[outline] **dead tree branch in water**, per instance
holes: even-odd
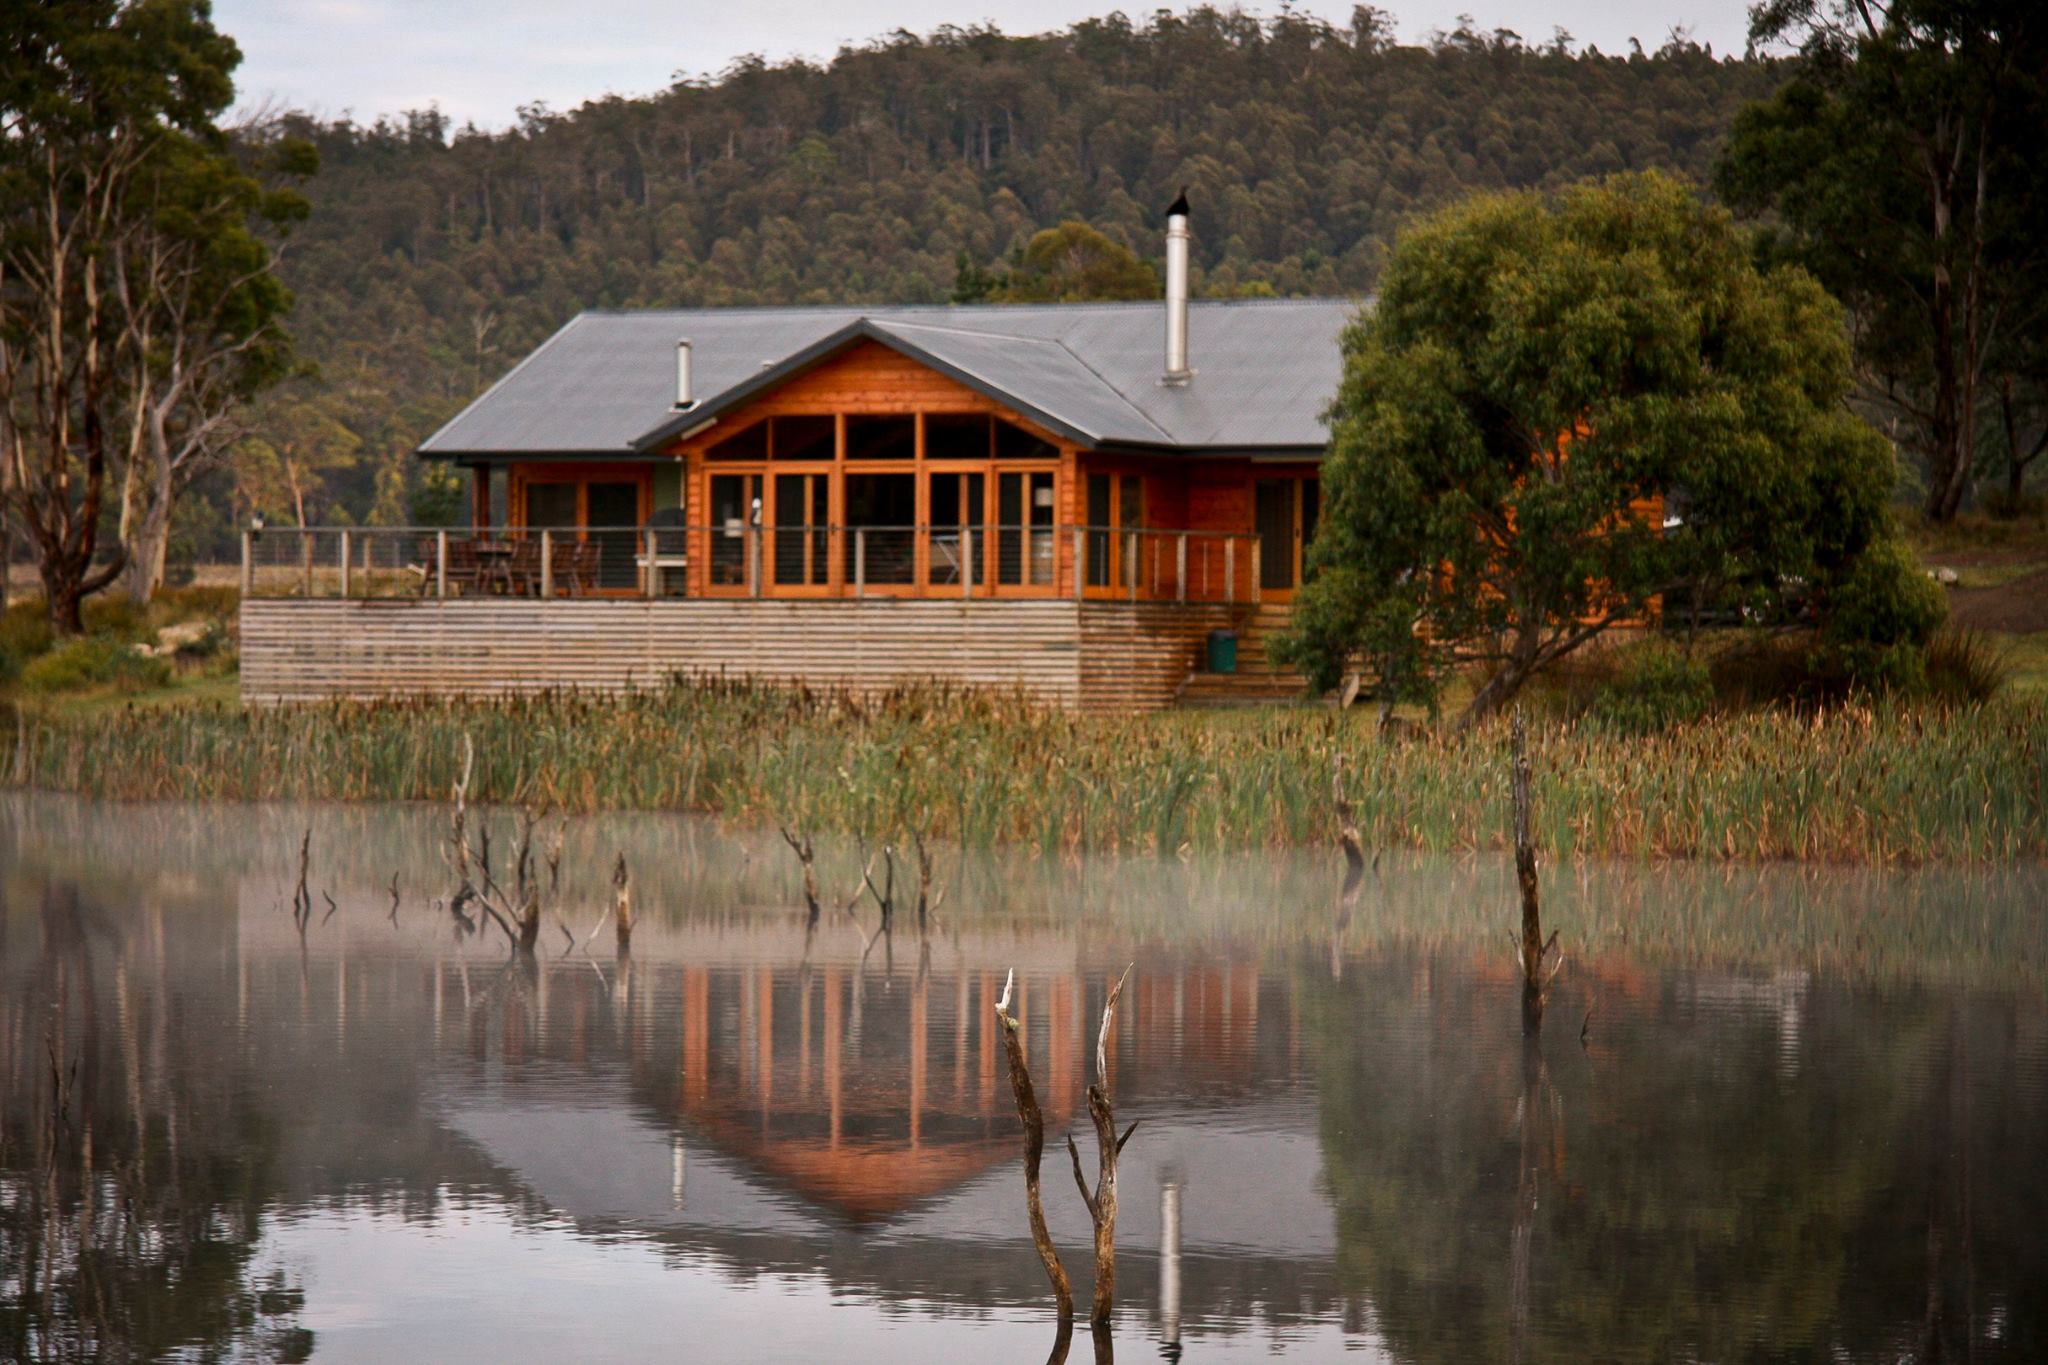
[[[807,926],[815,927],[820,917],[821,907],[812,840],[807,832],[801,836],[794,834],[787,825],[779,825],[781,835],[799,861],[802,869],[803,887],[807,910]]]
[[[1515,707],[1511,728],[1511,782],[1514,851],[1522,914],[1522,928],[1518,946],[1518,960],[1523,983],[1524,1027],[1528,1032],[1540,1029],[1548,988],[1564,961],[1562,953],[1546,975],[1543,964],[1558,942],[1555,931],[1546,942],[1542,934],[1537,859],[1531,828],[1530,772],[1522,708]]]
[[[1353,804],[1347,797],[1344,784],[1344,759],[1340,752],[1333,762],[1332,795],[1338,822],[1338,841],[1346,862],[1346,870],[1338,905],[1338,925],[1340,929],[1346,924],[1359,898],[1367,867]]]
[[[919,933],[923,935],[927,932],[930,919],[935,916],[946,897],[946,888],[940,887],[934,892],[935,876],[935,860],[927,841],[924,827],[922,823],[912,828],[911,838],[917,862],[919,881],[916,907]]]
[[[505,935],[513,953],[532,958],[542,918],[541,896],[533,864],[533,833],[545,811],[523,810],[519,842],[515,845],[513,864],[515,895],[508,895],[496,881],[492,867],[489,825],[480,826],[475,846],[470,843],[467,799],[473,767],[474,748],[470,736],[465,732],[462,770],[452,789],[448,860],[459,885],[449,904],[459,921],[464,921],[463,907],[474,902]]]
[[[303,834],[299,854],[297,879],[292,901],[292,912],[295,928],[303,940],[310,922],[313,906],[308,888],[310,832],[309,826]]]
[[[617,949],[620,954],[629,953],[634,924],[627,865],[622,851],[617,858],[612,878]]]
[[[388,889],[391,899],[391,907],[387,918],[390,923],[396,925],[401,902],[398,881],[398,875],[395,871]]]
[[[886,935],[892,931],[896,875],[894,846],[884,842],[879,851],[884,863],[885,875],[883,884],[879,888],[872,877],[873,857],[867,854],[865,840],[861,839],[859,843],[864,859],[863,881],[866,889],[877,902],[881,917],[880,932]]]
[[[1103,1008],[1096,1052],[1096,1079],[1087,1089],[1088,1110],[1095,1129],[1098,1148],[1098,1173],[1095,1188],[1091,1191],[1083,1174],[1078,1149],[1070,1133],[1067,1139],[1074,1177],[1093,1221],[1095,1270],[1091,1323],[1099,1335],[1112,1322],[1115,1285],[1115,1226],[1117,1214],[1117,1164],[1121,1151],[1138,1125],[1135,1121],[1118,1137],[1109,1093],[1108,1048],[1116,1007],[1131,969],[1129,965],[1110,988]]]
[[[1016,1106],[1025,1134],[1024,1172],[1028,1220],[1035,1248],[1043,1264],[1055,1297],[1057,1313],[1063,1325],[1071,1322],[1073,1306],[1071,1286],[1048,1230],[1042,1204],[1040,1174],[1044,1142],[1044,1119],[1029,1075],[1019,1021],[1008,1012],[1016,975],[1011,968],[995,1012],[1002,1027],[1006,1058]]]

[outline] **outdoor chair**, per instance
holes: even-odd
[[[540,543],[536,535],[514,540],[507,568],[506,591],[515,596],[537,595],[540,587],[541,569]]]

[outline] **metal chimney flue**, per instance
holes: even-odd
[[[692,363],[692,343],[688,338],[678,340],[676,347],[676,382],[674,406],[676,411],[686,411],[694,406]]]
[[[1177,386],[1187,384],[1195,372],[1190,368],[1188,351],[1189,251],[1190,247],[1189,208],[1184,187],[1167,212],[1165,301],[1166,312],[1164,384]]]

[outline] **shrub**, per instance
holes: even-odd
[[[1928,694],[1942,701],[1978,703],[1989,700],[2005,687],[2012,669],[2005,653],[1980,633],[1964,627],[1948,627],[1938,631],[1925,648],[1923,658]]]
[[[11,653],[21,665],[49,649],[54,639],[54,632],[39,599],[14,604],[0,618],[0,652]]]
[[[49,694],[79,691],[105,685],[119,692],[134,692],[167,685],[171,679],[171,667],[167,660],[143,655],[126,642],[106,636],[91,636],[72,641],[41,655],[21,669],[20,682],[28,690]]]
[[[1625,662],[1618,677],[1596,696],[1590,714],[1596,722],[1626,733],[1650,733],[1702,718],[1713,701],[1714,689],[1707,665],[1666,644],[1657,644],[1637,650]]]
[[[1917,693],[1926,687],[1924,649],[1948,613],[1944,591],[1924,574],[1910,548],[1900,539],[1891,536],[1870,545],[1831,591],[1821,632],[1822,664],[1840,671],[1854,686]]]
[[[138,607],[124,596],[99,595],[84,603],[83,615],[86,628],[90,635],[116,637],[124,641],[139,642],[147,639],[150,633],[147,618],[147,609]]]

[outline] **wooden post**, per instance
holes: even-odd
[[[746,529],[747,574],[750,596],[758,598],[762,595],[761,573],[762,567],[762,528],[758,525],[749,525]]]
[[[1225,601],[1231,604],[1235,604],[1235,537],[1228,537],[1225,541]]]
[[[1542,932],[1537,859],[1531,827],[1530,763],[1527,754],[1522,709],[1518,704],[1513,710],[1510,735],[1511,787],[1514,850],[1522,913],[1522,924],[1518,952],[1523,978],[1523,1021],[1526,1035],[1540,1030],[1549,981],[1563,963],[1561,955],[1548,976],[1543,973],[1543,964],[1558,940],[1555,931],[1546,942]]]
[[[1134,603],[1137,597],[1137,589],[1140,576],[1140,563],[1138,553],[1138,537],[1136,531],[1127,531],[1125,535],[1124,554],[1124,568],[1130,601]]]
[[[647,598],[652,599],[659,596],[661,588],[660,571],[657,561],[657,534],[651,527],[643,531],[643,548],[645,555],[644,591]]]
[[[865,567],[866,553],[865,527],[856,527],[854,531],[854,578],[856,598],[865,598]]]
[[[246,600],[253,594],[253,533],[246,529],[241,534],[240,596]],[[0,575],[4,575],[9,567],[4,561],[0,561]]]
[[[971,598],[974,579],[973,567],[974,563],[974,538],[971,526],[962,525],[960,545],[962,592],[963,598]]]
[[[448,595],[448,532],[444,529],[436,531],[436,597],[445,600]]]
[[[1074,577],[1074,597],[1077,602],[1083,599],[1086,577],[1085,564],[1086,528],[1076,527],[1074,533],[1073,573]]]
[[[344,528],[339,533],[339,570],[340,596],[345,599],[351,596],[351,532]]]
[[[311,599],[313,589],[313,533],[302,527],[297,532],[300,543],[302,578],[302,597]]]
[[[544,601],[552,600],[554,593],[552,548],[552,528],[542,528],[540,536],[540,598]]]
[[[1178,538],[1176,560],[1177,599],[1185,604],[1187,598],[1187,556],[1188,540],[1186,532],[1181,532]]]

